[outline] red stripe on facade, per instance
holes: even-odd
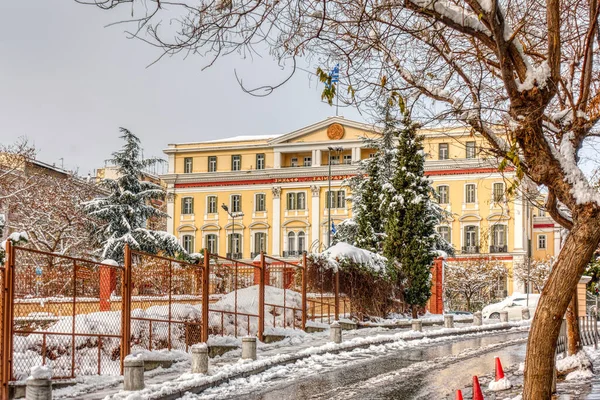
[[[485,257],[481,255],[477,256],[457,257],[450,257],[445,259],[445,261],[453,262],[458,261],[467,261],[488,260],[488,259],[495,260],[503,261],[506,260],[512,260],[513,256],[512,255],[500,256],[495,256]]]
[[[273,184],[303,182],[310,182],[327,181],[329,180],[328,176],[309,176],[305,177],[281,178],[254,179],[229,181],[196,182],[188,183],[176,183],[174,188],[213,187],[247,185]],[[425,176],[436,176],[451,175],[470,174],[493,173],[498,172],[498,169],[494,168],[481,168],[477,169],[466,169],[446,170],[425,172]],[[331,178],[332,181],[338,181],[350,178],[355,175],[345,174],[347,175],[333,175]],[[511,167],[508,167],[504,170],[508,172],[515,169]]]
[[[553,228],[556,226],[552,223],[548,223],[544,224],[534,224],[534,228]]]

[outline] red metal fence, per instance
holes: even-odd
[[[50,364],[55,379],[97,374],[117,375],[122,373],[123,358],[130,352],[140,350],[176,349],[186,351],[195,343],[208,342],[211,336],[234,336],[257,335],[261,341],[270,328],[306,328],[308,320],[327,323],[347,312],[347,303],[338,292],[336,283],[318,274],[312,283],[309,277],[306,254],[298,264],[261,254],[259,262],[248,263],[211,254],[206,251],[202,264],[191,264],[178,260],[126,249],[124,266],[111,265],[13,246],[8,241],[5,267],[0,268],[0,285],[3,289],[0,311],[2,319],[0,355],[1,400],[7,397],[9,382],[23,380],[29,375],[31,367]]]

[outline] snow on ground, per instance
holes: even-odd
[[[335,362],[349,352],[366,356],[370,355],[374,356],[387,353],[392,350],[455,339],[455,337],[428,338],[421,332],[404,331],[386,335],[381,333],[370,337],[353,337],[340,344],[330,343],[325,343],[319,346],[312,346],[301,349],[295,346],[288,349],[291,353],[279,351],[266,357],[260,353],[258,359],[254,361],[244,360],[232,360],[228,363],[219,365],[218,359],[211,363],[211,368],[208,376],[197,374],[185,373],[178,378],[166,381],[161,384],[148,385],[144,390],[136,393],[137,398],[151,399],[179,391],[190,389],[199,385],[217,381],[238,373],[250,371],[260,367],[268,367],[277,363],[292,360],[298,355],[303,355],[307,358],[285,366],[276,366],[265,372],[267,376],[290,373],[289,368],[294,368],[302,370],[307,366],[313,371],[328,360]],[[461,334],[461,337],[485,335],[491,327],[505,327],[509,329],[525,329],[529,321],[521,324],[497,324],[484,327],[477,327],[478,332]],[[438,335],[456,333],[476,327],[469,326],[461,328],[444,328],[428,331]],[[106,398],[110,399],[124,399],[133,400],[128,392],[122,391]],[[252,383],[261,383],[260,374],[246,378]],[[340,352],[341,356],[337,354],[331,354],[332,351]],[[355,346],[365,346],[356,350]],[[342,365],[348,361],[343,360]],[[417,339],[409,341],[405,339]]]
[[[406,324],[412,320],[412,315],[396,314],[392,314],[387,318],[374,318],[370,321],[361,322],[361,325],[366,326],[384,326]],[[440,314],[433,314],[427,313],[420,317],[419,320],[430,323],[438,323],[443,324],[444,320],[444,315]],[[472,321],[473,317],[472,315],[464,314],[452,314],[454,322],[468,321]]]

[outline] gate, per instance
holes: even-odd
[[[22,380],[29,376],[30,368],[39,365],[48,365],[53,369],[53,379],[73,378],[77,376],[94,374],[117,375],[122,374],[122,359],[121,344],[123,324],[121,295],[124,268],[62,255],[8,245],[4,284],[3,315],[5,323],[2,352],[8,365],[3,365],[3,384],[7,385],[9,381]]]
[[[129,350],[142,349],[148,350],[173,349],[187,351],[191,345],[207,340],[207,329],[203,327],[202,308],[207,299],[203,296],[206,291],[203,285],[205,267],[200,264],[192,264],[173,259],[132,250],[126,250],[125,266],[130,272],[130,288],[126,294],[126,307],[129,318],[127,329],[129,341]]]
[[[295,264],[270,256],[263,255],[261,260],[265,268],[265,282],[266,286],[265,297],[265,326],[275,328],[296,328],[305,329],[307,304],[305,271],[304,264]]]

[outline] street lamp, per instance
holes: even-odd
[[[331,205],[332,201],[331,184],[331,166],[332,162],[331,156],[331,152],[334,151],[338,153],[338,156],[344,150],[343,147],[333,147],[329,146],[328,149],[328,197],[327,201],[328,209],[328,248],[331,247],[331,232],[332,228],[331,223]]]
[[[232,232],[230,244],[231,256],[231,258],[235,258],[234,256],[233,245],[235,236],[235,218],[238,217],[242,217],[244,216],[243,212],[230,212],[228,207],[224,202],[221,206],[222,209],[226,211],[228,215],[232,218]]]

